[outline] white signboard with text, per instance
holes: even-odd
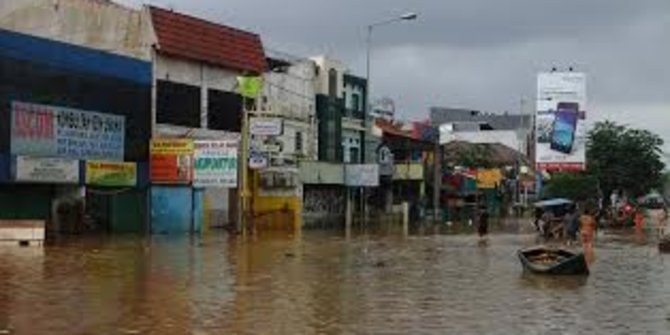
[[[194,142],[194,166],[193,183],[195,187],[218,187],[233,188],[237,187],[238,165],[238,141],[234,140],[198,140]]]
[[[80,176],[79,161],[70,159],[58,158],[46,158],[23,156],[16,156],[14,175],[16,182],[54,183],[67,184],[75,184],[79,182]]]
[[[569,72],[551,72],[538,74],[537,87],[536,129],[535,158],[537,168],[543,170],[552,170],[573,171],[584,170],[586,166],[586,146],[588,127],[586,120],[586,77],[585,73]]]
[[[262,136],[277,136],[282,135],[283,131],[283,126],[282,119],[278,118],[260,117],[253,117],[250,119],[249,132],[251,135]]]

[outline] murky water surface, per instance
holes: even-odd
[[[81,238],[42,248],[0,247],[0,334],[397,334],[670,334],[670,256],[659,255],[653,243],[639,244],[628,236],[610,235],[599,238],[591,276],[587,278],[547,278],[523,274],[515,253],[518,248],[535,244],[534,235],[500,233],[492,235],[488,247],[479,246],[472,235],[415,235],[408,237],[386,232],[356,234],[348,239],[336,232],[306,232],[297,237],[265,236],[246,242],[215,232],[202,239],[153,237]]]

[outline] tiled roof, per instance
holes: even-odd
[[[375,126],[382,130],[385,133],[390,135],[404,137],[412,139],[415,139],[411,131],[402,130],[395,124],[389,121],[382,119],[375,119]]]
[[[245,31],[203,20],[198,18],[151,6],[150,11],[158,42],[158,52],[170,56],[185,58],[240,71],[247,71],[255,73],[263,73],[267,67],[264,50],[259,35]]]

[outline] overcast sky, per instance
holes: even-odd
[[[430,106],[461,107],[493,112],[519,112],[521,98],[529,99],[528,111],[534,107],[536,73],[553,67],[566,68],[570,66],[587,73],[590,116],[595,119],[609,118],[619,122],[646,128],[661,134],[670,142],[670,0],[315,0],[157,0],[152,3],[259,33],[267,48],[301,56],[328,54],[347,62],[354,72],[365,75],[365,25],[411,11],[419,14],[418,20],[379,27],[374,32],[372,79],[374,96],[388,96],[395,100],[401,118],[426,118]],[[115,0],[135,7],[143,0]]]

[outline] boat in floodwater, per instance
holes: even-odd
[[[519,258],[525,270],[538,274],[551,275],[588,275],[589,271],[587,262],[583,253],[576,253],[562,249],[554,249],[546,247],[534,247],[517,251]]]

